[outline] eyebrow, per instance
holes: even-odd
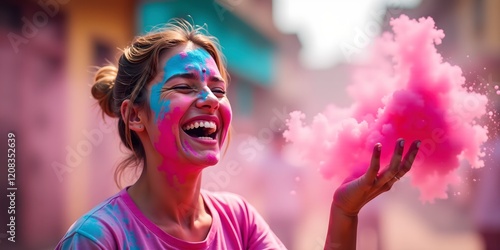
[[[180,73],[182,74],[177,74],[173,75],[166,80],[165,82],[167,82],[175,78],[184,78],[194,80],[198,78],[194,73]]]
[[[193,73],[179,73],[181,74],[176,74],[172,76],[165,81],[165,83],[175,78],[184,78],[192,80],[196,80],[199,79],[198,75],[197,75]],[[221,77],[217,76],[210,76],[209,79],[209,81],[216,82],[225,82]]]

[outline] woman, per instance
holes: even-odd
[[[138,37],[119,59],[119,69],[108,65],[97,72],[92,92],[106,115],[119,118],[118,129],[122,142],[134,153],[117,168],[115,179],[128,167],[142,167],[141,175],[133,185],[124,189],[96,207],[77,221],[58,244],[57,249],[286,249],[252,206],[239,196],[227,193],[214,193],[200,189],[203,169],[219,162],[222,145],[226,141],[232,114],[226,91],[228,82],[226,69],[215,38],[205,35],[185,21],[181,20],[167,25],[163,31]],[[363,205],[389,188],[409,170],[418,150],[418,142],[413,143],[402,161],[403,143],[399,140],[390,167],[378,174],[381,144],[375,146],[370,167],[363,176],[343,184],[335,193],[332,205],[327,240],[325,249],[355,249],[358,212]]]

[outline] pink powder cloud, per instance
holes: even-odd
[[[422,141],[419,154],[409,175],[412,183],[420,190],[422,201],[432,201],[437,198],[447,198],[447,186],[460,180],[456,172],[461,159],[468,161],[474,169],[483,166],[481,146],[487,139],[487,128],[472,122],[486,114],[487,96],[472,92],[464,87],[465,79],[460,68],[443,61],[435,46],[440,44],[445,32],[436,28],[432,18],[422,18],[417,21],[403,15],[391,21],[393,33],[385,33],[376,40],[365,63],[357,66],[352,70],[352,81],[346,90],[355,102],[350,108],[327,107],[323,113],[317,114],[309,125],[304,124],[305,115],[298,111],[292,113],[288,123],[288,129],[284,135],[309,163],[319,167],[325,178],[343,179],[354,174],[363,172],[368,166],[374,144],[378,142],[383,144],[381,161],[384,167],[389,163],[397,138],[405,138],[407,148],[412,141],[418,139]]]

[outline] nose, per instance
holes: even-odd
[[[210,110],[210,112],[213,112],[219,108],[219,100],[214,94],[208,87],[206,87],[202,89],[198,95],[198,99],[196,103],[197,108],[206,109]]]

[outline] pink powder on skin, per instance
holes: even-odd
[[[483,95],[469,91],[464,87],[465,79],[460,68],[443,61],[435,46],[440,44],[444,36],[443,31],[436,29],[433,18],[422,18],[417,21],[403,15],[391,21],[393,33],[384,33],[371,48],[369,57],[364,64],[356,66],[352,72],[352,81],[346,90],[355,102],[350,108],[327,107],[323,113],[317,114],[309,125],[303,125],[304,114],[298,111],[292,112],[284,136],[292,143],[295,150],[302,153],[303,158],[312,164],[320,167],[320,171],[325,178],[334,178],[340,181],[352,175],[358,175],[364,172],[369,164],[374,145],[379,142],[383,144],[381,160],[382,166],[387,166],[393,153],[395,143],[398,138],[404,138],[406,143],[405,153],[412,141],[421,139],[421,147],[412,169],[404,178],[410,178],[413,185],[420,189],[420,200],[432,202],[437,198],[447,198],[446,190],[449,184],[458,182],[459,178],[456,172],[460,159],[466,159],[474,168],[483,167],[481,146],[487,139],[487,129],[472,122],[486,114],[487,97]]]
[[[169,158],[164,158],[162,163],[158,167],[159,172],[164,172],[168,182],[173,186],[176,182],[183,183],[186,181],[183,179],[176,179],[180,176],[182,177],[184,175],[178,175],[179,171],[182,171],[182,169],[173,169],[174,164],[167,164],[172,159],[176,159],[180,157],[180,151],[177,145],[177,140],[176,136],[180,130],[178,122],[183,114],[179,107],[174,107],[173,110],[166,114],[164,119],[160,121],[158,127],[159,135],[157,139],[154,143],[155,147],[160,154],[168,157]]]

